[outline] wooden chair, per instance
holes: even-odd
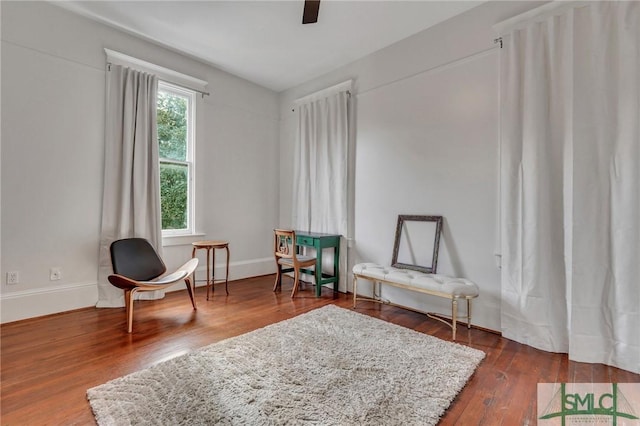
[[[291,295],[292,299],[298,290],[301,270],[303,268],[315,267],[317,258],[308,256],[302,256],[297,254],[296,241],[296,235],[294,230],[274,229],[274,252],[277,268],[277,273],[273,290],[275,292],[281,285],[282,274],[288,272],[294,271],[294,283]]]
[[[128,333],[132,333],[133,307],[134,296],[137,292],[162,290],[182,280],[185,282],[194,310],[197,310],[194,295],[193,282],[191,278],[198,264],[198,258],[191,259],[173,273],[162,276],[166,271],[166,266],[153,247],[146,239],[138,238],[128,238],[113,242],[110,247],[112,265],[114,274],[107,277],[110,283],[124,291]]]

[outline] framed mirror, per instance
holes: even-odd
[[[399,215],[396,230],[394,247],[392,259],[392,266],[398,268],[410,269],[428,273],[436,273],[439,247],[439,243],[443,220],[443,216],[403,215]]]

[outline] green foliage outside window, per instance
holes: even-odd
[[[157,125],[159,149],[159,155],[161,159],[180,161],[186,161],[187,157],[187,99],[170,93],[159,91],[157,99]],[[188,225],[188,167],[184,164],[174,164],[161,161],[160,168],[161,202],[162,229],[186,229]]]
[[[159,92],[157,98],[157,126],[160,158],[182,161],[186,161],[187,135],[187,99],[170,93],[163,92]]]
[[[161,196],[162,229],[187,229],[187,211],[188,175],[187,166],[173,164],[161,163],[160,168]]]

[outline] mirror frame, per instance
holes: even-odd
[[[436,274],[437,266],[439,247],[440,237],[442,230],[443,220],[443,216],[421,215],[399,215],[396,230],[394,247],[392,259],[392,266],[398,268],[414,270],[427,273]],[[434,238],[432,261],[431,266],[426,266],[401,263],[397,260],[402,234],[403,226],[405,221],[435,222],[436,226]]]

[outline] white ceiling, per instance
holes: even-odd
[[[351,1],[321,0],[318,23],[302,25],[303,0],[274,1],[211,1],[63,1],[56,4],[83,15],[185,53],[228,72],[276,91],[288,89],[356,60],[478,5],[482,1]]]

